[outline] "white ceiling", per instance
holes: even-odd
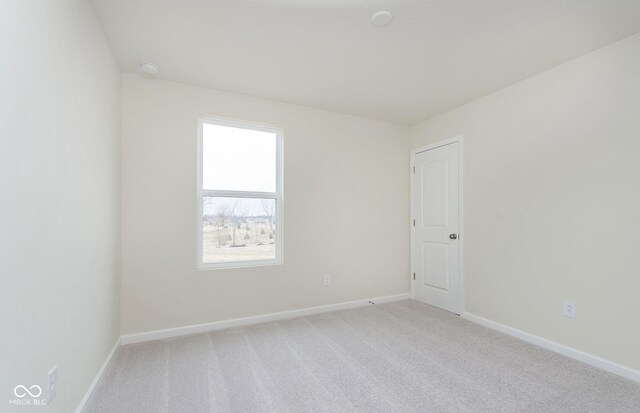
[[[627,36],[640,31],[640,0],[91,0],[124,72],[139,73],[139,62],[148,60],[159,64],[163,78],[292,103],[405,124],[414,124]],[[371,25],[371,14],[387,9],[395,15],[388,28]]]

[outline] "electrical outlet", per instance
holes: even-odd
[[[563,312],[564,316],[571,318],[576,318],[576,306],[575,302],[574,302],[566,300],[564,302],[564,310]]]
[[[48,392],[47,403],[50,403],[54,398],[57,392],[58,384],[58,375],[57,366],[55,366],[48,372]]]
[[[331,285],[332,282],[332,278],[331,274],[325,274],[324,277],[324,285]]]

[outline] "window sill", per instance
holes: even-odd
[[[202,263],[198,264],[197,269],[199,271],[222,270],[225,269],[236,269],[258,267],[275,266],[282,265],[283,263],[282,259],[273,259],[271,260],[263,260],[249,261],[231,262],[209,263]]]

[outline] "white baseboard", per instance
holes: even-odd
[[[366,306],[372,302],[377,304],[402,300],[410,299],[410,293],[405,293],[380,297],[333,304],[267,314],[194,325],[152,331],[140,333],[123,335],[121,338],[122,345],[144,342],[218,330],[229,328],[262,323],[316,314],[347,309]]]
[[[561,344],[546,339],[496,322],[464,311],[461,316],[468,320],[511,336],[577,360],[602,369],[612,373],[640,383],[640,371],[636,370],[605,359]]]
[[[105,372],[121,343],[121,338],[119,337],[116,341],[110,352],[102,365],[93,381],[89,387],[83,398],[77,407],[75,413],[82,413],[96,388],[102,379]]]

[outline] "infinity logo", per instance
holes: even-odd
[[[14,389],[14,393],[16,397],[21,398],[25,397],[28,393],[32,398],[36,398],[40,396],[42,393],[41,387],[37,385],[33,385],[28,388],[26,386],[22,385],[17,385]]]

